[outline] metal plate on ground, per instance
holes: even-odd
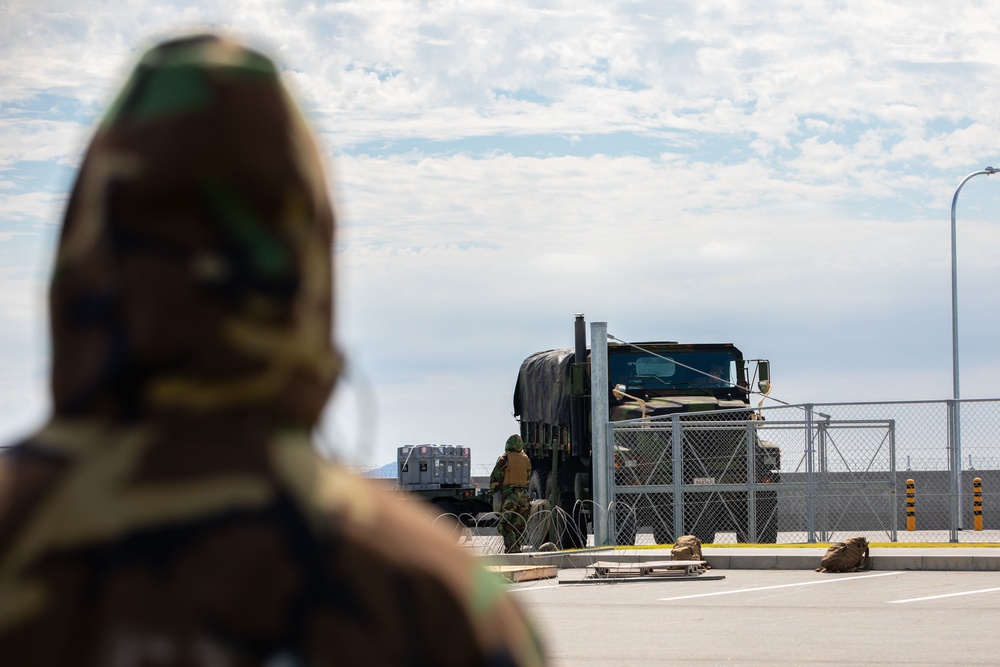
[[[671,561],[631,562],[627,563],[611,562],[596,562],[590,566],[594,571],[594,577],[602,579],[647,578],[703,578],[707,570],[707,561]],[[714,576],[710,579],[725,578],[721,576]]]

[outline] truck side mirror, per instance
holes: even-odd
[[[761,393],[768,394],[771,389],[769,360],[758,360],[758,387]]]

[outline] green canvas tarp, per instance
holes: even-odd
[[[570,413],[570,388],[571,370],[575,354],[573,349],[557,349],[537,353],[529,357],[522,363],[518,376],[513,399],[514,414],[526,423],[535,422],[542,422],[555,425],[569,425],[571,420]]]

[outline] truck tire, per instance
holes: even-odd
[[[435,498],[432,502],[440,513],[440,515],[447,515],[454,518],[456,520],[460,520],[460,516],[461,512],[457,502],[453,499],[449,498]]]
[[[529,481],[529,497],[531,501],[538,500],[549,500],[551,495],[549,487],[547,486],[549,474],[548,470],[533,469]]]
[[[561,541],[563,548],[574,549],[581,549],[585,547],[587,542],[588,529],[586,517],[577,505],[574,502],[574,506],[566,509],[572,522],[567,528]]]
[[[577,549],[582,548],[586,545],[587,535],[587,526],[586,519],[573,497],[572,489],[560,488],[560,498],[559,509],[553,512],[553,518],[556,536],[556,544],[559,549]],[[552,495],[553,477],[546,471],[539,471],[539,478],[545,478],[544,494],[543,498],[550,499]],[[534,471],[531,479],[535,479]],[[530,493],[530,480],[529,482],[529,495]]]

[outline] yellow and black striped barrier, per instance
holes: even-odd
[[[983,531],[982,500],[982,479],[978,477],[973,479],[974,517],[974,531]]]
[[[906,492],[907,496],[906,505],[906,531],[915,531],[915,483],[913,479],[906,479]]]

